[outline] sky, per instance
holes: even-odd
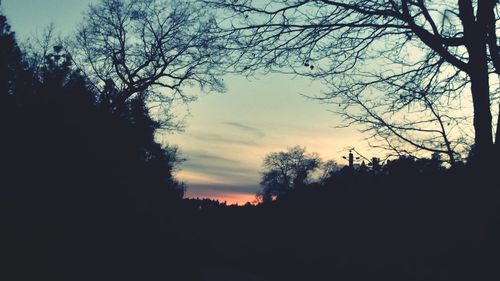
[[[159,141],[177,145],[186,159],[176,176],[188,184],[187,197],[204,197],[239,204],[254,200],[259,187],[262,160],[269,152],[282,151],[297,144],[306,147],[308,152],[317,152],[324,160],[333,159],[344,165],[342,156],[347,153],[347,147],[362,147],[367,145],[364,137],[353,128],[336,128],[341,120],[328,111],[328,107],[313,100],[307,99],[303,95],[315,96],[321,93],[322,85],[317,81],[312,81],[302,77],[295,77],[282,74],[268,74],[249,79],[241,76],[231,75],[224,77],[227,89],[226,93],[199,94],[199,99],[189,105],[189,114],[186,119],[186,129],[182,132],[157,136]],[[2,0],[1,8],[20,40],[39,34],[52,22],[55,26],[57,31],[64,35],[69,35],[75,29],[88,5],[97,0]]]

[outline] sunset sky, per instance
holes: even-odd
[[[340,120],[328,111],[328,107],[306,98],[300,95],[317,95],[322,91],[320,82],[279,74],[268,74],[249,79],[234,75],[224,77],[228,91],[223,94],[200,94],[199,99],[189,106],[190,113],[186,120],[186,128],[184,132],[158,136],[158,140],[179,146],[187,161],[183,163],[177,176],[188,184],[188,197],[211,197],[230,203],[243,203],[253,200],[255,192],[259,189],[261,163],[265,155],[270,152],[283,150],[296,145],[305,146],[309,152],[318,152],[323,159],[334,159],[344,164],[342,157],[350,146],[359,147],[366,146],[366,142],[354,128],[340,129],[334,127],[340,124]],[[68,35],[74,30],[87,6],[94,1],[86,0],[2,0],[2,11],[8,18],[9,22],[21,41],[40,32],[52,21],[60,34]]]

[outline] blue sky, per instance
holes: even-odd
[[[187,159],[177,176],[188,183],[188,196],[197,197],[209,197],[232,202],[243,202],[252,199],[259,187],[261,163],[265,155],[270,152],[283,150],[296,145],[305,146],[309,152],[317,152],[325,159],[334,159],[343,164],[341,157],[349,146],[360,147],[367,146],[362,136],[354,129],[334,129],[341,121],[328,111],[328,107],[307,99],[300,94],[316,95],[321,92],[321,83],[300,77],[294,77],[281,74],[267,74],[250,79],[234,75],[224,77],[228,91],[223,94],[199,94],[198,100],[190,105],[190,114],[186,120],[186,130],[180,133],[158,136],[158,140],[178,145]],[[69,35],[74,30],[87,6],[96,0],[2,0],[2,9],[20,39],[27,38],[43,31],[46,26],[53,22],[58,32]]]

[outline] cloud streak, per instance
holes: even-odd
[[[258,172],[257,168],[246,163],[230,158],[230,153],[228,157],[216,155],[200,150],[193,150],[184,152],[188,160],[182,164],[180,175],[183,175],[187,176],[186,181],[190,184],[196,184],[201,183],[198,179],[210,180],[211,183],[217,182],[218,183],[228,184],[237,183],[256,183],[260,180],[256,176]],[[196,174],[196,178],[192,177]]]
[[[260,129],[250,126],[237,122],[225,122],[222,124],[227,125],[236,128],[240,130],[251,134],[259,138],[263,138],[265,135],[264,131]]]
[[[239,162],[235,160],[225,157],[211,154],[205,151],[199,150],[190,150],[186,152],[189,156],[188,162],[189,160],[198,161],[200,160],[205,161],[210,161],[214,163],[220,163],[235,164],[239,164]]]
[[[211,133],[193,133],[192,136],[198,140],[206,141],[207,142],[212,143],[216,142],[219,143],[232,144],[250,146],[258,146],[257,142],[250,140],[246,140],[242,138],[233,138]]]
[[[187,171],[202,174],[208,175],[214,178],[219,179],[224,179],[229,182],[256,182],[259,180],[254,178],[256,177],[250,171],[255,170],[242,165],[232,167],[224,165],[218,165],[211,163],[191,162],[183,165],[183,169]]]

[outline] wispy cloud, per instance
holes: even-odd
[[[222,124],[226,125],[240,129],[242,131],[252,134],[257,137],[260,138],[264,137],[265,135],[264,131],[260,129],[250,126],[237,122],[225,122]]]
[[[257,142],[250,140],[244,139],[243,136],[241,138],[237,137],[229,137],[211,133],[193,133],[192,136],[197,139],[200,140],[212,143],[220,143],[233,144],[251,146],[258,146]]]
[[[188,184],[193,183],[197,184],[202,183],[197,179],[203,179],[211,182],[218,182],[227,184],[232,183],[256,183],[259,181],[257,168],[253,166],[235,159],[230,158],[232,154],[226,155],[217,155],[201,150],[189,150],[184,152],[188,160],[182,164],[180,176],[184,175]],[[196,174],[196,178],[192,176]],[[222,150],[221,153],[225,153]]]
[[[218,165],[214,163],[206,162],[186,162],[183,166],[183,170],[202,174],[209,175],[215,178],[225,179],[229,182],[239,182],[237,181],[249,182],[247,181],[256,182],[259,180],[254,177],[255,173],[249,172],[257,169],[251,168],[249,171],[249,167],[242,165],[232,166],[222,165]]]
[[[187,160],[200,161],[198,160],[207,161],[218,163],[237,164],[239,163],[239,162],[235,160],[222,156],[211,154],[205,151],[201,150],[189,150],[185,152],[185,153],[189,155],[189,159]]]

